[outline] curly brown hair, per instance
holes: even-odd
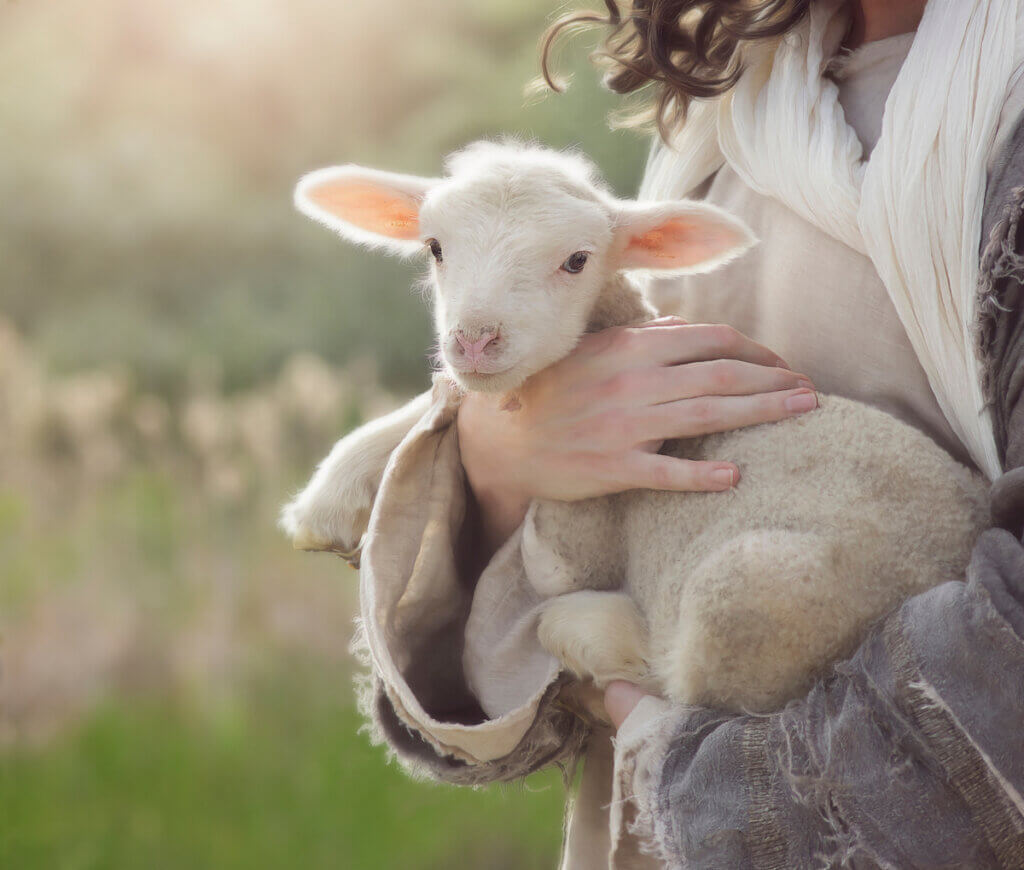
[[[812,0],[608,0],[604,0],[607,12],[581,11],[565,15],[550,26],[541,39],[541,63],[544,80],[557,93],[564,89],[552,75],[550,62],[553,45],[563,33],[604,25],[610,29],[600,50],[591,57],[606,68],[605,84],[616,93],[630,94],[650,84],[656,91],[647,112],[634,117],[631,121],[653,120],[666,143],[672,130],[684,119],[691,99],[714,97],[732,88],[742,72],[741,46],[745,42],[779,36],[794,27],[805,15]]]

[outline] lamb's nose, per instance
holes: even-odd
[[[475,341],[468,339],[462,330],[455,331],[455,337],[460,346],[467,357],[472,360],[478,359],[483,353],[485,348],[497,338],[497,332],[493,330],[484,330]]]

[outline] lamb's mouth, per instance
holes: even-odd
[[[482,377],[499,376],[504,374],[511,370],[514,366],[505,366],[501,368],[490,368],[485,362],[469,367],[454,364],[449,361],[448,366],[455,372],[462,376],[473,376]]]
[[[452,360],[446,352],[443,357],[445,363],[451,371],[460,377],[473,377],[478,378],[499,377],[506,374],[518,364],[518,360],[510,362],[506,359],[502,360],[488,359],[478,359],[471,362],[466,360]]]
[[[524,379],[517,371],[519,365],[512,365],[498,371],[488,372],[482,372],[475,370],[464,371],[451,367],[452,372],[458,381],[465,387],[471,391],[478,392],[504,392],[519,386]]]

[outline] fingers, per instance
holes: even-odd
[[[629,714],[647,694],[636,684],[620,680],[610,682],[606,689],[604,701],[606,710],[616,729],[620,727]]]
[[[626,462],[625,475],[629,488],[687,492],[718,492],[727,490],[736,485],[740,477],[739,469],[733,464],[725,462],[699,461],[682,459],[656,454],[633,452]]]
[[[693,437],[740,428],[761,423],[779,421],[817,408],[817,396],[813,390],[801,388],[746,396],[706,396],[670,402],[654,406],[648,410],[643,421],[638,423],[646,440]]]
[[[650,404],[657,404],[701,396],[736,396],[803,388],[814,389],[814,385],[806,376],[775,366],[766,366],[733,359],[720,359],[687,364],[644,369],[633,373],[625,373],[623,377],[634,381],[627,387]]]

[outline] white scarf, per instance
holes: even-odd
[[[979,468],[992,480],[1001,473],[990,411],[985,407],[972,329],[976,313],[980,237],[988,163],[1004,101],[1022,68],[1024,33],[1024,0],[930,0],[907,57],[885,103],[881,137],[867,163],[855,131],[847,125],[835,83],[822,75],[826,64],[838,48],[848,20],[841,0],[816,0],[806,20],[778,42],[755,49],[737,86],[719,100],[694,104],[672,147],[654,151],[639,195],[645,199],[682,198],[726,162],[754,191],[780,200],[813,224],[871,259],[888,292],[943,413]]]

